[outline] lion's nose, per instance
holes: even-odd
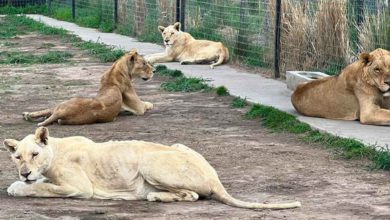
[[[165,40],[166,43],[170,42],[168,41],[170,40]]]
[[[31,174],[31,171],[27,172],[21,173],[21,177],[22,176],[26,178]]]

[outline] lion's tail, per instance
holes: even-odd
[[[285,203],[273,204],[255,203],[249,202],[245,202],[234,198],[230,195],[227,192],[220,182],[218,183],[217,183],[213,190],[212,198],[225,204],[232,206],[241,208],[254,209],[285,209],[296,208],[301,206],[301,203],[297,201],[295,202]]]
[[[221,44],[222,48],[221,54],[220,54],[217,62],[210,65],[211,68],[213,68],[218,65],[220,65],[225,62],[226,63],[229,59],[229,52],[227,48],[222,45]]]

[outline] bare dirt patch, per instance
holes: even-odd
[[[302,202],[302,208],[276,211],[264,210],[255,211],[235,208],[210,200],[204,200],[192,203],[187,202],[166,204],[141,201],[81,200],[73,199],[14,198],[7,195],[6,188],[17,179],[16,169],[10,160],[7,152],[0,151],[0,219],[22,218],[27,219],[66,218],[87,219],[252,219],[390,219],[390,173],[379,171],[369,171],[365,164],[337,159],[332,154],[318,146],[313,146],[300,142],[293,135],[276,133],[271,133],[261,126],[259,121],[244,120],[242,116],[245,110],[234,109],[230,108],[231,98],[202,93],[166,93],[159,88],[163,78],[155,77],[151,82],[136,81],[137,90],[142,99],[155,103],[155,108],[144,116],[122,115],[111,123],[76,126],[63,126],[53,125],[49,127],[52,136],[59,137],[82,135],[98,141],[139,139],[167,144],[182,143],[191,147],[202,154],[216,169],[223,183],[229,192],[236,197],[247,201],[274,202],[297,200]],[[69,64],[56,64],[25,66],[0,66],[0,142],[5,138],[20,139],[34,131],[37,125],[22,120],[21,112],[42,109],[74,96],[93,96],[97,90],[101,76],[110,64],[101,64],[95,62],[80,51],[55,39],[47,39],[46,43],[64,46],[78,57],[85,57],[82,61]],[[29,39],[29,50],[34,50],[43,44],[39,37]],[[23,44],[16,40],[16,47]]]

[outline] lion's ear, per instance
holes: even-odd
[[[36,129],[35,134],[35,140],[37,144],[41,144],[46,145],[48,144],[49,132],[49,130],[45,127],[40,127]]]
[[[129,52],[129,59],[128,57],[129,61],[134,62],[136,58],[136,57],[138,54],[138,50],[134,48]]]
[[[174,26],[174,28],[178,31],[180,31],[181,23],[180,22],[176,22],[173,26]]]
[[[14,153],[16,151],[17,147],[18,141],[13,139],[5,139],[3,143],[3,144],[6,150],[7,149],[10,153]]]
[[[135,48],[134,48],[130,50],[130,53],[138,54],[138,50]]]
[[[373,61],[373,55],[372,57],[369,53],[363,52],[365,53],[361,53],[359,57],[360,60],[365,64],[367,64]]]
[[[165,29],[166,28],[162,26],[158,26],[158,30],[161,32],[163,32]]]

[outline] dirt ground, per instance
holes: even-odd
[[[82,135],[98,141],[138,139],[166,144],[183,143],[201,153],[217,171],[223,184],[232,195],[242,200],[262,202],[302,201],[302,208],[287,210],[249,210],[231,207],[212,200],[203,200],[195,202],[169,203],[155,203],[143,201],[122,201],[63,199],[17,198],[9,197],[6,192],[7,187],[18,179],[16,169],[9,157],[8,152],[0,151],[0,219],[140,219],[327,219],[390,219],[390,173],[381,171],[370,171],[366,163],[341,160],[320,146],[312,146],[299,141],[293,135],[276,133],[271,133],[260,125],[259,121],[243,120],[244,109],[239,110],[230,108],[231,98],[202,93],[170,93],[160,90],[160,84],[164,79],[156,76],[151,82],[135,81],[136,86],[141,98],[155,104],[155,108],[144,116],[122,115],[111,123],[76,126],[63,126],[53,125],[49,127],[51,136],[59,137]],[[55,47],[65,49],[75,55],[72,63],[28,66],[0,66],[0,141],[6,138],[22,139],[26,135],[34,132],[36,125],[22,120],[21,112],[39,110],[74,96],[93,96],[99,85],[100,76],[111,64],[101,64],[77,49],[63,43],[59,39],[35,35],[30,35],[22,38],[12,39],[14,49],[29,51],[35,51],[45,43]],[[6,50],[5,46],[0,42],[0,50]],[[46,47],[39,50],[50,50]]]

